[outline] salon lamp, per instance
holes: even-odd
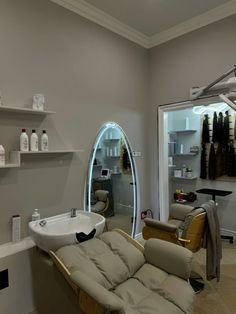
[[[217,96],[223,101],[230,107],[234,110],[236,111],[236,66],[235,64],[232,68],[212,82],[206,86],[202,87],[192,88],[191,91],[191,97],[190,95],[191,100],[197,100],[202,99],[206,97],[210,97]],[[227,81],[221,81],[223,80],[233,72],[234,76],[229,78]]]

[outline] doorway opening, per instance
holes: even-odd
[[[174,202],[179,202],[194,206],[198,206],[210,199],[210,195],[196,194],[197,198],[182,199],[182,196],[190,193],[194,193],[198,190],[204,188],[231,190],[232,184],[236,185],[236,176],[231,176],[224,165],[221,169],[217,166],[217,172],[214,179],[209,176],[209,168],[212,164],[210,158],[210,149],[213,148],[216,155],[222,140],[214,140],[214,116],[218,121],[221,116],[225,122],[228,119],[229,132],[228,137],[224,144],[222,151],[227,152],[232,148],[236,153],[235,120],[235,111],[225,103],[221,101],[216,97],[209,97],[195,101],[187,101],[167,105],[159,106],[158,111],[158,123],[159,137],[158,141],[159,151],[159,183],[160,221],[168,221],[170,204]],[[227,225],[229,230],[233,230],[234,228],[229,219],[222,211],[219,214],[223,225]],[[209,129],[209,139],[205,144],[203,138],[203,125],[207,118]],[[203,145],[205,150],[205,160],[203,157]],[[225,209],[225,204],[221,203],[220,206]],[[202,170],[206,172],[203,178]],[[179,198],[178,193],[183,193]],[[224,202],[220,198],[219,203]],[[231,173],[235,170],[230,168]],[[220,169],[221,173],[217,174]]]

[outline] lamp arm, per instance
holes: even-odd
[[[226,95],[220,94],[219,97],[228,105],[234,110],[236,111],[236,104],[229,99]]]
[[[193,100],[195,100],[199,98],[203,93],[207,91],[212,87],[222,80],[229,75],[234,72],[236,72],[236,66],[235,64],[232,68],[223,74],[218,78],[211,83],[209,84],[197,93],[196,94],[193,98]]]

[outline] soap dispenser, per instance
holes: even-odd
[[[32,221],[40,220],[40,215],[38,211],[38,209],[34,209],[34,211],[32,215]]]

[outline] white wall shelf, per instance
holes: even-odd
[[[54,114],[57,112],[44,110],[43,111],[35,110],[30,108],[16,107],[0,106],[0,112],[6,112],[19,113],[26,114],[43,115],[47,115]]]
[[[15,151],[15,153],[20,153],[18,154],[23,155],[40,154],[65,154],[72,153],[83,152],[83,150],[76,150],[73,149],[69,150],[56,150],[40,151]]]
[[[11,163],[13,164],[9,163],[7,163],[3,166],[0,166],[0,169],[13,168],[17,168],[21,166],[19,164],[15,164]]]
[[[187,130],[177,130],[167,132],[170,134],[185,134],[194,133],[198,131],[194,129],[189,129]]]
[[[191,156],[195,156],[198,154],[196,153],[182,153],[184,154],[179,153],[177,154],[172,155],[174,156],[181,157]]]
[[[190,177],[192,178],[186,177],[173,177],[175,176],[171,177],[173,180],[195,180],[198,178],[196,176]]]
[[[0,166],[0,169],[13,168],[17,168],[21,167],[21,155],[34,155],[53,154],[71,154],[85,151],[81,149],[76,150],[72,149],[70,150],[62,150],[36,151],[38,152],[30,151],[25,152],[19,151],[14,151],[10,152],[10,161],[3,166]]]

